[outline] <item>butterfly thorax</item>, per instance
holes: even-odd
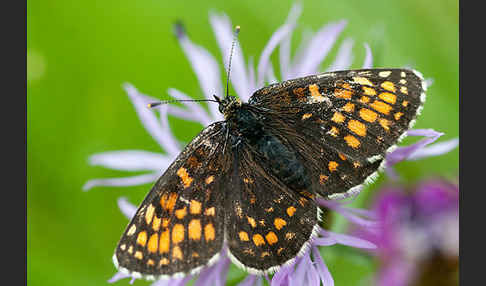
[[[232,137],[232,142],[233,148],[244,148],[244,146],[248,146],[256,150],[258,155],[262,158],[275,177],[282,181],[290,188],[296,190],[301,190],[306,189],[311,184],[305,168],[299,159],[294,149],[282,143],[280,139],[264,127],[265,115],[257,109],[253,108],[251,104],[242,103],[238,100],[231,100],[233,101],[223,108],[226,121]]]

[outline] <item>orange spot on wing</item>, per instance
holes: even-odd
[[[150,238],[148,242],[147,248],[149,252],[154,253],[158,250],[159,238],[157,233],[154,233]]]
[[[395,86],[392,82],[388,81],[386,81],[382,83],[381,86],[383,89],[394,92],[396,91],[396,87]]]
[[[312,113],[305,113],[302,117],[301,119],[304,120],[309,118],[312,117]]]
[[[168,265],[170,261],[166,258],[162,258],[159,263],[159,266],[166,265]]]
[[[389,113],[392,109],[393,108],[389,105],[383,102],[375,100],[370,106],[377,111],[384,114],[389,114]]]
[[[208,177],[207,177],[205,181],[206,184],[208,185],[214,181],[214,176],[212,175]]]
[[[409,103],[408,101],[403,101],[402,104],[403,107],[407,107]]]
[[[194,219],[192,220],[191,220],[188,226],[188,235],[190,239],[196,240],[200,240],[202,233],[202,229],[201,224],[199,219]]]
[[[132,235],[136,232],[136,227],[133,223],[127,232],[127,236],[131,236]]]
[[[188,188],[191,184],[193,180],[194,179],[190,177],[187,171],[184,167],[181,167],[177,172],[177,174],[183,182],[184,188]]]
[[[206,225],[205,224],[204,231],[205,233],[205,237],[206,241],[210,241],[215,239],[215,231],[214,226],[210,223]]]
[[[152,204],[150,204],[147,209],[145,213],[145,219],[148,226],[150,224],[154,214],[155,208]]]
[[[361,103],[365,103],[365,104],[369,102],[370,100],[370,98],[366,96],[362,96],[359,100]]]
[[[360,136],[365,136],[366,134],[366,130],[367,130],[366,126],[362,123],[356,120],[350,120],[348,123],[348,128],[356,134]]]
[[[159,249],[159,253],[165,253],[169,252],[170,244],[170,238],[169,231],[168,229],[163,232],[162,232],[160,236]]]
[[[364,77],[353,77],[354,82],[359,84],[364,85],[372,86],[374,85],[371,81]]]
[[[172,229],[172,240],[174,244],[176,244],[183,241],[184,239],[185,233],[184,226],[181,224],[175,224]]]
[[[336,88],[334,92],[334,96],[338,98],[349,99],[351,99],[354,92],[351,88],[351,86],[347,83],[341,84],[342,88]]]
[[[376,93],[375,89],[369,87],[363,86],[362,89],[363,89],[363,93],[366,95],[372,96],[376,95]]]
[[[355,137],[351,135],[348,135],[344,137],[344,139],[349,146],[353,148],[355,148],[359,147],[360,143],[360,141]]]
[[[331,119],[331,120],[337,123],[341,123],[344,122],[345,118],[341,113],[337,112],[336,111]]]
[[[391,93],[385,92],[378,94],[378,97],[384,101],[389,102],[387,103],[395,104],[396,100],[396,95]]]
[[[241,241],[249,241],[249,237],[247,233],[244,231],[240,231],[239,233],[239,237]]]
[[[312,98],[318,101],[323,101],[324,99],[324,97],[320,94],[319,90],[319,86],[318,88],[317,84],[312,84],[308,87],[311,94]]]
[[[144,247],[146,245],[147,239],[147,235],[146,231],[143,231],[139,233],[137,237],[137,244],[138,244]]]
[[[369,109],[363,108],[359,110],[359,113],[361,118],[366,121],[369,122],[374,122],[377,118],[378,117],[377,113],[374,112]]]
[[[354,111],[355,105],[352,103],[347,103],[342,109],[346,112],[350,113]]]
[[[255,226],[256,228],[256,223],[254,219],[251,217],[247,216],[248,223],[254,228]]]
[[[178,219],[182,219],[186,216],[187,212],[187,208],[185,205],[183,208],[179,209],[178,208],[175,212],[175,214]]]
[[[285,220],[281,218],[277,218],[274,220],[274,224],[278,231],[279,230],[281,229],[287,224]]]
[[[153,260],[151,259],[150,258],[147,262],[147,265],[152,266],[155,264]]]
[[[270,231],[265,237],[269,245],[270,245],[274,244],[278,242],[278,238],[274,232]]]
[[[333,125],[329,131],[329,134],[334,137],[337,137],[339,134],[339,130],[334,126]]]
[[[385,119],[381,119],[380,118],[379,123],[386,131],[389,131],[390,129],[390,124],[391,122],[389,120]]]
[[[161,219],[156,216],[153,219],[153,221],[152,226],[153,230],[157,232],[159,230],[161,222]]]
[[[296,208],[292,206],[290,207],[288,207],[286,211],[289,216],[292,217],[294,214],[296,210]]]
[[[215,207],[211,207],[211,208],[206,209],[204,213],[207,216],[214,216],[215,214]]]
[[[322,173],[319,177],[319,180],[320,184],[326,184],[324,183],[328,180],[328,176],[327,176],[323,174]]]
[[[201,202],[199,202],[195,200],[191,200],[190,205],[190,213],[193,214],[200,214],[201,212],[201,206],[202,206]]]
[[[259,235],[261,234],[256,234],[254,235],[253,236],[253,241],[256,246],[264,245],[265,243],[263,236]]]
[[[402,112],[398,112],[394,114],[395,121],[396,119],[398,121],[401,117],[402,115],[403,117],[403,113]]]
[[[344,161],[346,160],[346,156],[344,154],[340,153],[338,153],[339,158]]]
[[[136,251],[134,255],[134,257],[141,260],[143,257],[143,255],[141,251]]]
[[[408,94],[408,90],[407,87],[403,86],[401,87],[400,88],[401,93],[406,94]]]
[[[340,165],[338,163],[334,161],[330,161],[328,164],[328,167],[331,172],[336,171],[338,166]]]
[[[175,259],[181,260],[183,259],[183,255],[181,250],[179,246],[175,246],[172,251],[172,257]]]

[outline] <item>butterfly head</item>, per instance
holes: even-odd
[[[219,106],[219,111],[227,118],[232,114],[234,113],[235,109],[239,108],[242,104],[241,100],[238,98],[231,96],[227,96],[222,99],[221,99],[215,95],[214,96],[215,100],[218,102]]]

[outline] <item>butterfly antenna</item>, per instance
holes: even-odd
[[[147,104],[148,107],[151,108],[161,105],[168,104],[175,102],[217,102],[218,104],[218,101],[210,99],[193,99],[183,100],[179,100],[175,99],[177,100],[167,100],[151,103]]]
[[[229,97],[229,87],[230,75],[232,59],[234,49],[240,29],[240,26],[236,26],[233,40],[231,48],[229,62],[227,74],[226,93],[226,97]]]

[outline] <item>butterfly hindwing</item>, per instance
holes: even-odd
[[[156,183],[143,202],[125,231],[116,249],[114,259],[120,270],[124,272],[129,272],[133,277],[142,276],[148,279],[156,279],[166,276],[183,275],[196,272],[203,266],[215,261],[223,245],[223,232],[222,185],[222,178],[225,173],[227,162],[227,156],[222,152],[224,141],[223,123],[219,122],[208,127],[199,134],[184,150]]]
[[[316,233],[318,221],[318,209],[312,193],[304,191],[298,192],[289,188],[278,178],[273,175],[265,160],[252,148],[242,143],[233,156],[233,167],[229,174],[229,188],[226,204],[226,237],[230,255],[235,264],[254,274],[272,273],[281,266],[294,260],[298,254],[302,254],[312,237]]]

